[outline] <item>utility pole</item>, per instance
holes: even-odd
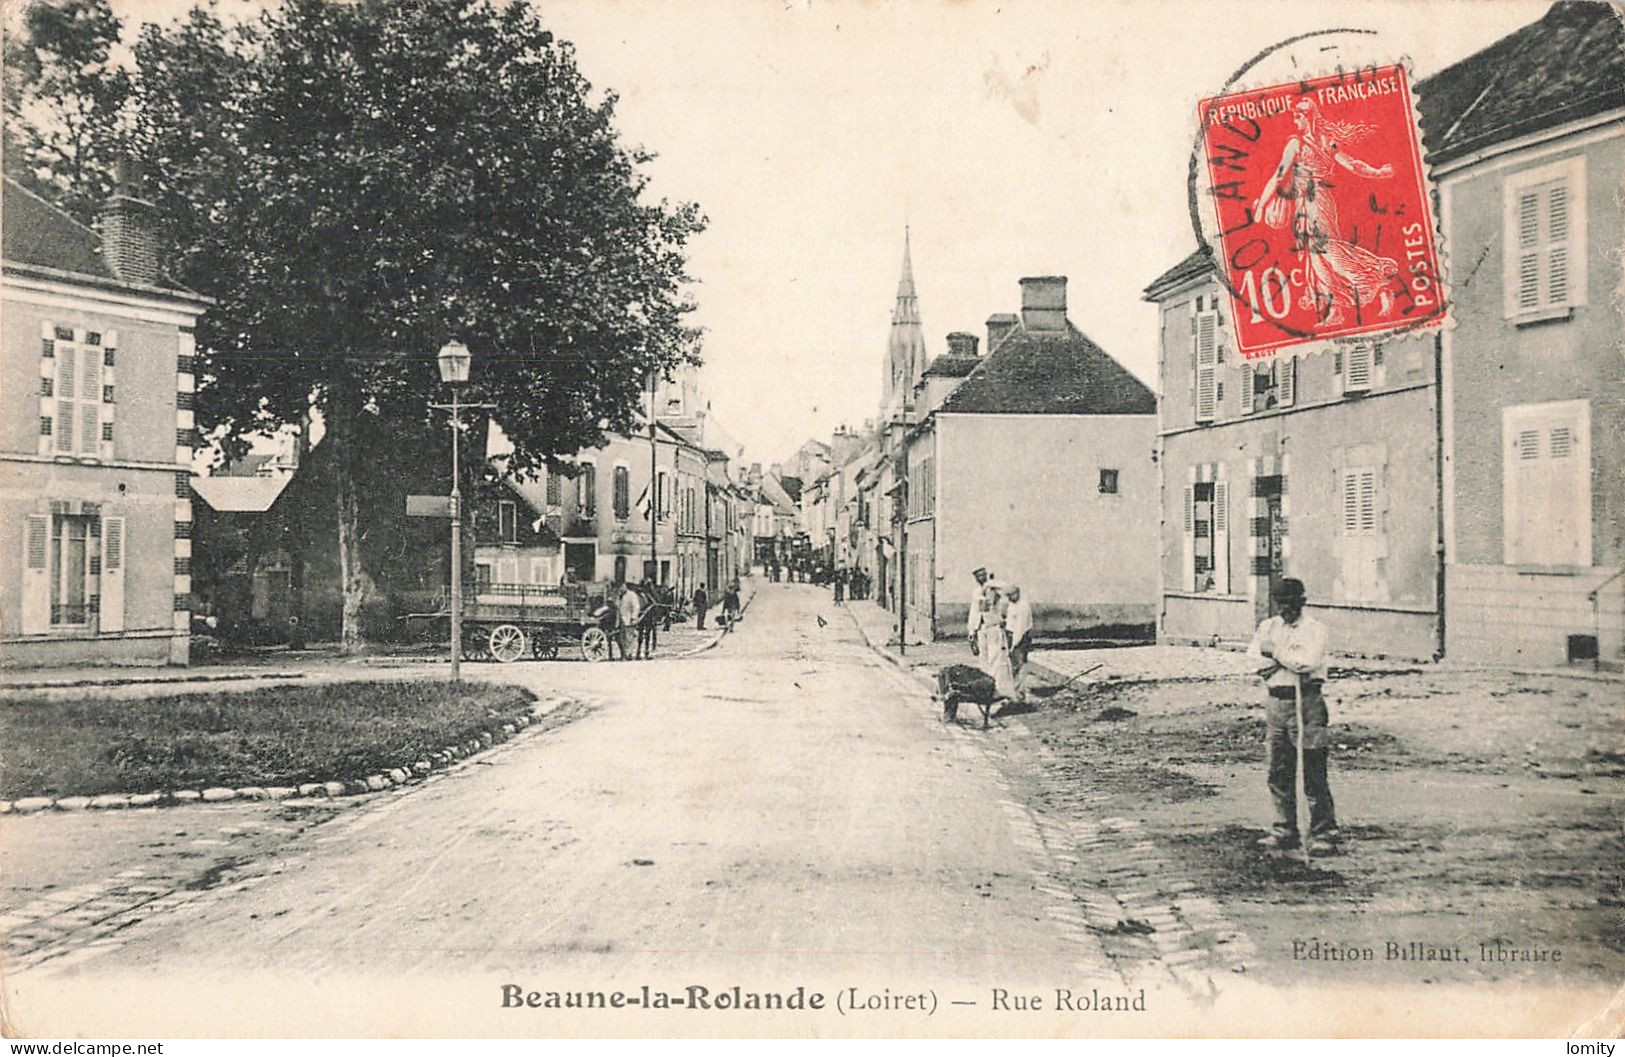
[[[657,584],[660,582],[659,573],[657,527],[658,506],[661,498],[658,483],[655,409],[656,405],[656,372],[649,372],[649,422],[648,426],[650,450],[650,469],[651,477],[648,485],[651,569],[649,579]]]
[[[897,486],[894,508],[894,529],[897,541],[898,559],[898,588],[897,593],[899,648],[899,656],[906,656],[906,630],[907,622],[906,609],[908,601],[907,578],[907,521],[908,481],[904,475]]]

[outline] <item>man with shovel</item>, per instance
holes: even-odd
[[[1309,817],[1307,855],[1336,853],[1337,827],[1333,801],[1328,782],[1328,710],[1321,691],[1326,672],[1327,631],[1321,623],[1303,613],[1306,595],[1303,583],[1294,577],[1281,580],[1272,595],[1279,614],[1261,622],[1248,651],[1266,685],[1268,784],[1275,810],[1273,833],[1260,844],[1281,851],[1300,847],[1300,809],[1306,799]]]

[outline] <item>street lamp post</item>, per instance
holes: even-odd
[[[450,497],[451,529],[451,576],[450,617],[451,681],[460,682],[462,587],[461,564],[461,544],[460,439],[461,431],[459,390],[468,381],[472,356],[467,346],[453,339],[440,349],[437,359],[442,382],[450,387],[452,398],[449,406],[453,436],[452,455],[452,479]]]

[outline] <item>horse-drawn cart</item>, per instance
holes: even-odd
[[[539,659],[556,659],[563,644],[578,644],[583,658],[590,661],[606,660],[611,652],[606,621],[612,628],[614,616],[603,617],[609,585],[598,583],[551,586],[520,584],[482,584],[464,602],[462,617],[462,657],[467,660],[492,659],[507,663],[529,656]],[[450,606],[442,605],[437,612],[407,616],[418,636],[437,633],[443,638],[449,634]]]

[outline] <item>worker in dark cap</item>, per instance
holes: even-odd
[[[1268,785],[1276,814],[1272,834],[1261,843],[1270,849],[1285,850],[1300,847],[1296,789],[1300,756],[1303,764],[1303,784],[1309,808],[1309,854],[1335,853],[1338,830],[1328,779],[1328,711],[1321,689],[1326,676],[1327,628],[1305,612],[1306,592],[1301,579],[1284,578],[1271,593],[1278,614],[1260,622],[1248,652],[1266,686]],[[1298,727],[1302,724],[1301,747]]]

